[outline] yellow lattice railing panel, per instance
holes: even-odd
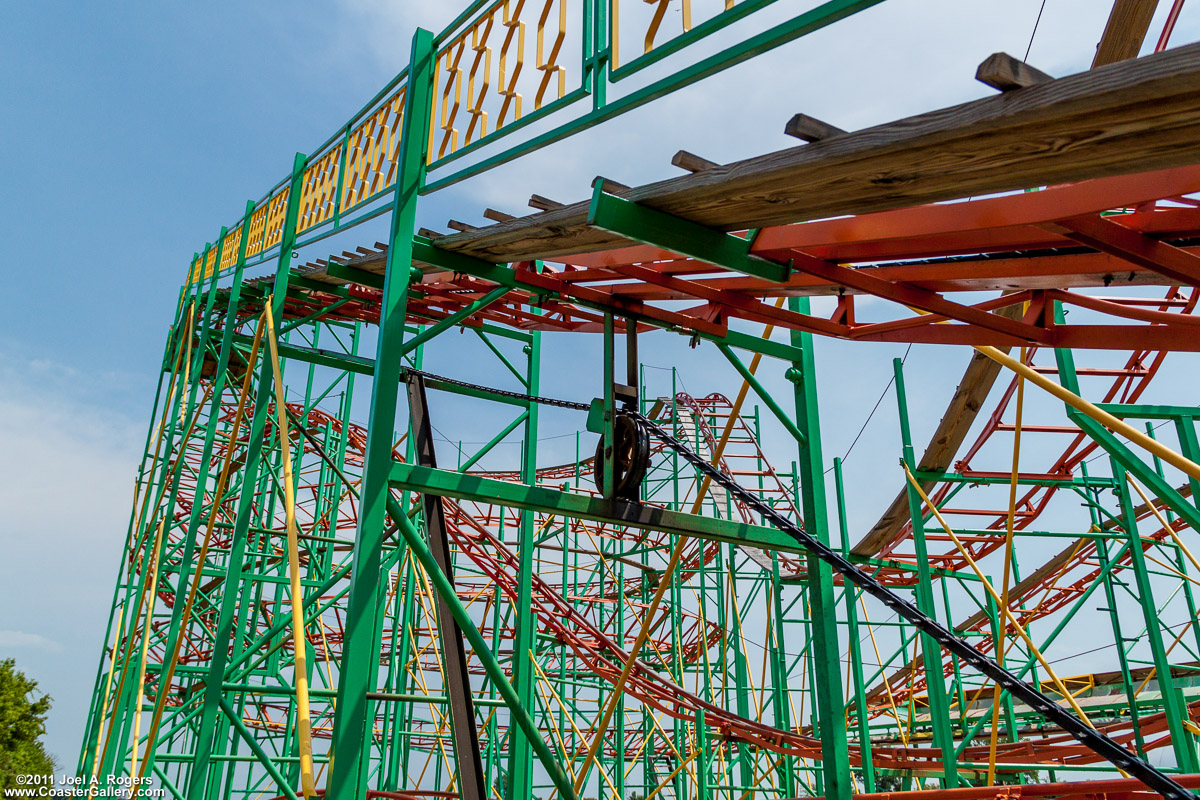
[[[306,168],[302,181],[301,197],[296,231],[302,232],[318,225],[332,217],[335,211],[338,175],[342,150],[339,143]]]
[[[211,277],[216,266],[217,248],[214,246],[209,249],[205,259],[203,278],[207,279]]]
[[[539,17],[536,41],[536,69],[542,73],[535,99],[534,107],[539,110],[544,102],[547,89],[554,83],[557,90],[555,99],[563,97],[566,93],[566,70],[559,62],[566,39],[567,18],[565,0],[547,0]],[[557,19],[551,22],[551,14],[556,12]]]
[[[201,257],[197,256],[191,263],[188,272],[187,285],[191,285],[197,281],[201,267]]]
[[[524,101],[525,95],[533,95],[532,111],[568,95],[568,77],[565,65],[578,56],[582,43],[580,37],[581,25],[567,15],[577,4],[568,4],[566,0],[498,0],[486,7],[437,52],[434,79],[434,109],[429,161],[445,157],[522,119],[529,109]],[[527,38],[527,30],[532,24],[534,36]]]
[[[394,183],[398,167],[398,150],[404,119],[405,87],[400,87],[388,100],[350,132],[347,142],[347,155],[340,210],[346,211]]]
[[[286,186],[272,197],[267,206],[266,223],[262,250],[266,250],[280,243],[282,236],[287,214],[288,199],[291,188]]]
[[[255,209],[251,216],[247,243],[246,256],[249,258],[262,252],[266,225],[268,203],[264,202]]]
[[[612,33],[612,67],[616,69],[627,61],[631,62],[701,25],[730,12],[737,12],[733,17],[743,13],[746,0],[610,0],[609,10]],[[624,50],[620,43],[627,38],[631,45]]]
[[[237,225],[226,233],[221,246],[221,256],[219,269],[223,271],[232,267],[237,263],[238,253],[240,247],[242,234],[242,225]]]

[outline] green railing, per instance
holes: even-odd
[[[676,21],[670,0],[476,0],[437,36],[426,181],[420,193],[433,193],[592,127],[883,1],[879,0],[827,0],[756,33],[732,28],[777,0],[727,0],[723,10],[702,20],[692,18],[690,0],[681,0]],[[391,211],[409,69],[405,68],[307,157],[303,174],[295,248],[312,243]],[[277,256],[293,179],[290,173],[248,208],[246,267],[253,267]],[[233,270],[246,216],[226,227],[221,240],[193,257],[187,280]],[[720,32],[727,32],[730,42],[716,52],[689,62],[683,55]],[[670,61],[680,63],[666,75],[647,81],[645,68]],[[551,118],[558,124],[534,136],[513,136]],[[620,56],[636,46],[642,52],[625,62]]]

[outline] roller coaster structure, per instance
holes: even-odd
[[[683,0],[679,32],[666,31],[668,0],[637,9],[616,0],[477,0],[438,35],[417,31],[408,68],[191,260],[169,334],[78,767],[80,777],[150,779],[145,789],[182,798],[731,798],[849,797],[888,790],[955,797],[1190,796],[1200,784],[1200,632],[1196,619],[1200,407],[1141,402],[1171,354],[1198,351],[1200,271],[1200,44],[1166,49],[1179,0],[1152,56],[1102,63],[1132,28],[1110,23],[1092,71],[1055,80],[999,53],[979,68],[997,96],[851,134],[800,115],[788,126],[806,145],[723,166],[680,151],[685,176],[633,189],[598,177],[589,200],[567,206],[534,195],[534,215],[484,214],[496,224],[441,233],[415,227],[420,198],[635,108],[882,1],[828,0],[655,79],[644,68],[683,60],[773,0],[730,0],[706,19]],[[822,450],[816,337],[956,346],[971,357],[924,453],[912,441],[903,361],[893,364],[899,448],[873,460],[900,492],[871,529],[855,534],[845,513],[856,492]],[[697,396],[644,367],[639,352],[666,332],[685,335],[729,370]],[[389,241],[296,266],[325,239],[389,214]],[[542,337],[600,338],[599,368],[548,363]],[[446,405],[509,422],[466,450]],[[569,422],[575,457],[547,467],[545,453],[571,447],[544,437],[543,413]],[[545,397],[542,371],[579,370],[579,396]],[[1059,674],[1081,638],[1112,669]],[[770,371],[784,375],[790,397],[771,391]],[[1112,19],[1149,4],[1118,1]]]

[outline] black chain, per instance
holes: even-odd
[[[428,380],[494,395],[517,399],[526,402],[582,411],[589,410],[590,404],[537,396],[510,391],[491,388],[414,369],[408,368],[404,373],[422,376]]]
[[[1068,733],[1099,756],[1137,779],[1169,800],[1196,800],[1196,796],[1178,783],[1056,703],[954,634],[910,602],[888,589],[828,545],[811,535],[800,525],[788,519],[644,415],[632,408],[622,411],[706,476],[761,515],[775,527],[790,536],[809,553],[827,564],[836,572],[938,642],[943,648],[996,682],[1013,696]],[[490,388],[409,368],[408,373],[420,375],[432,381],[528,402],[576,410],[589,410],[590,404],[562,400]]]

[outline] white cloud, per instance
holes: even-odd
[[[38,649],[53,652],[60,652],[64,649],[61,644],[42,635],[10,630],[0,630],[0,651],[11,649]]]
[[[22,357],[12,344],[0,341],[0,474],[0,607],[5,609],[5,623],[17,629],[0,631],[0,653],[16,658],[17,666],[53,698],[47,729],[47,747],[65,764],[73,760],[86,717],[95,669],[98,661],[129,512],[140,447],[145,435],[144,423],[136,422],[114,398],[128,380],[98,368],[78,369],[52,361]]]
[[[418,27],[438,32],[450,21],[460,8],[460,4],[431,3],[418,0],[337,0],[341,19],[337,38],[343,47],[353,47],[356,53],[364,48],[379,64],[397,72],[407,64],[413,31]]]

